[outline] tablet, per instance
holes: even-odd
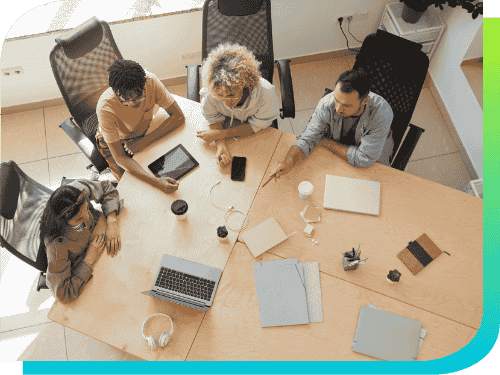
[[[178,180],[198,166],[199,164],[189,152],[180,144],[179,144],[164,155],[159,158],[149,165],[148,167],[154,174],[157,178],[165,177],[169,177],[173,179]]]

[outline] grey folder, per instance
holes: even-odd
[[[253,271],[257,294],[260,317],[262,327],[282,326],[304,324],[309,324],[307,298],[302,273],[299,269],[297,258],[271,262],[261,262],[253,264]]]
[[[358,324],[352,346],[353,351],[380,359],[384,360],[403,361],[409,361],[416,360],[418,353],[422,322],[366,306],[361,306]]]

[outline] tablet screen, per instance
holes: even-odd
[[[174,148],[148,166],[149,169],[154,173],[156,177],[169,177],[173,179],[178,180],[185,175],[198,166],[199,164],[185,148],[180,144]]]

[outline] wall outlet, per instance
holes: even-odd
[[[346,15],[342,14],[338,14],[340,15],[336,15],[335,18],[334,17],[336,23],[339,23],[338,20],[340,17],[343,17],[342,25],[343,23],[343,25],[347,23],[348,22],[347,17],[352,16],[353,16],[353,20],[354,19],[354,15],[350,14]]]
[[[354,19],[357,20],[363,20],[368,18],[368,12],[360,12],[362,13],[358,13],[353,17],[353,21]]]
[[[2,76],[4,77],[15,76],[20,74],[24,74],[24,71],[22,67],[20,66],[16,67],[1,69]]]

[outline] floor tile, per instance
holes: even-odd
[[[41,108],[36,110],[28,111],[1,116],[1,142],[2,146],[1,153],[1,161],[13,160],[18,164],[45,159],[47,158],[46,140],[43,113]]]
[[[329,60],[323,60],[302,64],[295,64],[290,66],[292,78],[296,111],[300,111],[306,109],[315,108],[322,96],[326,87],[333,89],[338,76],[343,72],[350,68],[344,59],[331,59]],[[275,85],[279,91],[279,80],[276,79]],[[281,97],[279,93],[278,95],[281,102]]]
[[[425,131],[422,135],[409,161],[414,161],[430,157],[452,153],[458,151],[456,146],[450,134],[446,128],[444,120],[431,93],[430,89],[423,89],[420,95],[414,112],[411,121],[411,123],[424,129]]]
[[[59,156],[77,153],[79,153],[80,149],[66,133],[59,126],[62,122],[71,117],[66,105],[61,105],[52,107],[44,108],[46,135],[47,133],[47,149],[49,158]]]
[[[50,188],[54,190],[61,185],[60,184],[63,176],[69,179],[76,179],[81,178],[90,180],[92,173],[85,168],[90,164],[90,160],[82,153],[81,153],[52,158],[48,160],[49,164],[50,180]]]
[[[64,327],[54,322],[42,324],[31,327],[0,333],[0,361],[67,361],[66,348],[64,333]]]
[[[9,303],[0,303],[0,332],[22,328],[51,321],[47,317],[48,311],[55,300],[50,291],[46,289],[36,293],[35,289],[38,279],[39,271],[24,262],[12,254],[4,248],[0,248],[0,295],[3,301],[9,301]]]
[[[309,109],[297,112],[295,118],[291,120],[292,127],[293,129],[293,133],[298,136],[304,131],[311,117],[315,110],[315,108],[310,108],[312,109]]]
[[[120,361],[125,359],[127,353],[118,349],[82,334],[67,327],[65,327],[68,358],[69,361]]]
[[[278,129],[282,132],[287,132],[293,134],[293,129],[291,125],[290,118],[280,119],[282,118],[278,116]]]
[[[482,109],[483,107],[483,64],[477,63],[472,63],[468,64],[461,65],[462,70],[473,92]]]
[[[458,152],[452,153],[454,154],[443,155],[416,161],[410,161],[407,166],[405,172],[424,178],[461,191],[464,191],[471,178]]]
[[[184,98],[187,98],[187,84],[181,84],[179,85],[175,85],[167,86],[168,91],[172,94],[180,96]]]
[[[19,168],[31,178],[45,186],[49,187],[50,182],[49,177],[48,159],[37,161],[20,164],[18,164]]]

